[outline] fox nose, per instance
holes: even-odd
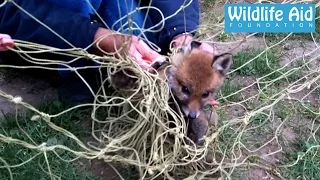
[[[198,117],[198,113],[196,112],[191,112],[188,114],[188,118],[191,119],[196,119]]]

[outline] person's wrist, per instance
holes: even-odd
[[[192,40],[193,40],[193,35],[188,33],[184,33],[180,34],[174,37],[171,43],[171,48],[176,48],[181,46],[187,43]]]

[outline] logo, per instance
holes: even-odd
[[[255,32],[276,33],[310,33],[315,32],[315,4],[224,4],[224,11],[225,21],[224,23],[225,31],[230,33],[235,32],[246,32],[251,33]]]

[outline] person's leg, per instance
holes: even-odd
[[[102,0],[101,6],[98,12],[102,17],[102,18],[108,27],[113,30],[127,34],[131,34],[134,35],[139,36],[150,41],[155,44],[157,44],[155,33],[147,32],[142,33],[141,29],[147,29],[153,26],[152,22],[150,18],[146,13],[146,9],[138,11],[135,10],[140,6],[139,1],[140,0]],[[130,29],[134,27],[134,30]]]

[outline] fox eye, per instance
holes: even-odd
[[[183,93],[188,94],[189,94],[189,89],[187,87],[183,86],[182,85],[182,89],[181,89]]]
[[[207,91],[204,93],[203,93],[202,97],[205,98],[207,98],[209,96],[209,92]]]

